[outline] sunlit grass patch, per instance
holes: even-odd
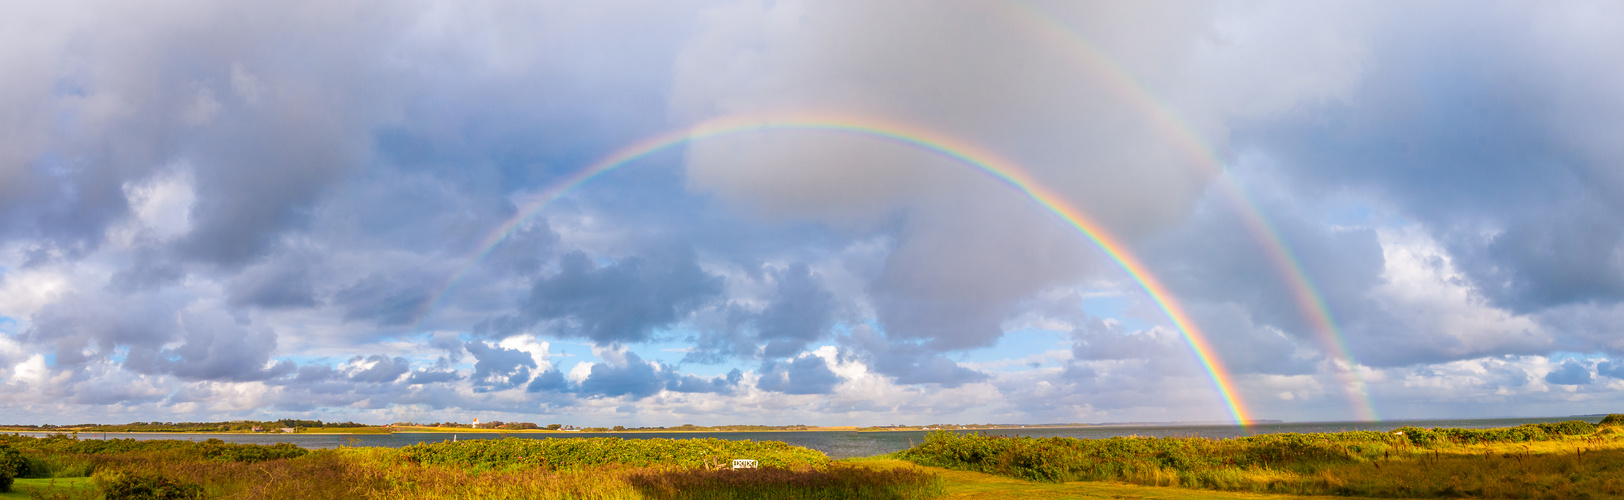
[[[1425,429],[1409,427],[1390,433],[1364,431],[1320,434],[1273,434],[1230,439],[1129,437],[1092,440],[1064,438],[1005,437],[934,433],[918,446],[893,455],[923,465],[988,473],[1038,482],[1117,481],[1143,485],[1273,493],[1397,497],[1594,498],[1624,496],[1624,439],[1613,419],[1599,426],[1577,421],[1493,429]]]
[[[99,492],[91,477],[75,477],[73,478],[17,478],[12,487],[12,491],[7,493],[0,493],[0,500],[40,498],[67,498],[99,496]]]

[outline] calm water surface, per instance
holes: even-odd
[[[288,442],[307,448],[332,448],[340,446],[400,447],[418,443],[510,437],[530,439],[543,439],[563,437],[617,437],[629,439],[668,438],[714,438],[734,440],[780,441],[821,451],[836,459],[877,455],[905,449],[922,440],[927,431],[867,432],[843,431],[797,431],[791,432],[655,433],[571,433],[566,434],[434,433],[403,433],[383,435],[305,434],[160,434],[138,433],[80,433],[80,439],[131,438],[140,440],[161,439],[178,439],[198,441],[214,438],[237,443],[270,444]],[[1101,426],[1074,428],[1049,428],[960,431],[1005,436],[1066,437],[1093,439],[1127,436],[1172,437],[1192,436],[1223,438],[1272,433],[1316,433],[1361,430],[1388,431],[1404,426],[1470,428],[1510,427],[1524,424],[1578,420],[1596,423],[1601,417],[1553,417],[1547,418],[1426,420],[1367,422],[1326,422],[1259,424],[1244,429],[1234,425],[1209,425]],[[45,433],[21,433],[41,436]]]

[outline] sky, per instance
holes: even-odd
[[[204,0],[23,2],[0,18],[0,289],[0,424],[303,418],[374,423],[497,420],[596,426],[808,424],[1310,421],[1569,415],[1618,412],[1624,402],[1624,100],[1624,5],[1612,2],[1102,2],[967,0],[210,2]]]

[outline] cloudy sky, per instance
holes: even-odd
[[[996,156],[1121,241],[1206,339],[1250,417],[1293,421],[1488,416],[1557,416],[1617,411],[1624,406],[1624,100],[1624,7],[1612,2],[1222,3],[988,1],[436,1],[370,2],[69,1],[17,3],[0,20],[0,295],[0,424],[302,418],[372,422],[490,419],[599,425],[1220,421],[1233,415],[1185,334],[1147,290],[1094,242],[1036,200],[957,159],[878,135],[802,127],[749,127],[677,142],[552,196],[595,162],[659,135],[740,117],[821,115],[953,138],[956,148]]]

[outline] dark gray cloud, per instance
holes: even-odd
[[[38,12],[46,18],[72,22],[38,24],[29,28],[43,43],[28,49],[18,62],[29,69],[13,76],[39,80],[25,93],[7,92],[7,99],[38,99],[38,104],[16,109],[9,122],[29,123],[48,116],[59,125],[50,132],[30,135],[22,157],[7,156],[0,175],[22,174],[0,183],[21,192],[3,199],[38,204],[3,208],[17,231],[42,237],[65,249],[97,247],[106,227],[121,221],[130,212],[125,187],[166,169],[183,169],[193,176],[196,195],[189,234],[181,235],[174,248],[187,258],[222,264],[242,264],[263,253],[283,230],[298,227],[305,213],[331,184],[353,170],[365,157],[364,129],[380,117],[379,100],[391,95],[375,80],[381,67],[345,63],[364,59],[399,39],[386,19],[398,19],[396,9],[351,9],[287,10],[276,6],[243,4],[200,9],[138,8],[130,13],[98,7],[70,6]],[[285,58],[253,49],[270,40],[286,40],[291,32],[303,43],[283,47]],[[92,102],[118,102],[119,113],[102,113]],[[23,60],[55,61],[49,67],[33,67]],[[69,35],[48,26],[76,26]]]
[[[1003,333],[1001,323],[1018,313],[1021,300],[1080,275],[1091,263],[1086,256],[1095,255],[1084,237],[1046,219],[1035,217],[1031,202],[994,189],[996,184],[978,192],[977,201],[957,200],[950,206],[909,213],[909,223],[886,258],[882,272],[868,287],[877,317],[888,338],[920,341],[922,346],[936,352],[991,347]]]
[[[794,356],[804,351],[810,343],[826,338],[833,323],[838,305],[836,299],[819,281],[819,276],[803,263],[796,263],[785,269],[768,269],[755,278],[769,278],[774,285],[766,306],[758,312],[735,303],[700,313],[693,323],[701,333],[694,340],[696,345],[683,359],[688,362],[720,363],[730,359],[781,358]]]
[[[714,377],[704,377],[681,373],[677,367],[652,360],[645,360],[633,352],[624,352],[624,358],[602,363],[593,364],[586,379],[582,380],[574,392],[587,397],[613,397],[628,396],[634,400],[646,398],[664,390],[686,393],[731,394],[742,379],[743,372],[736,369],[726,374]],[[568,390],[566,382],[560,373],[553,371],[538,376],[528,389],[533,392]]]
[[[1310,293],[1318,294],[1349,340],[1359,362],[1383,365],[1410,363],[1418,359],[1443,359],[1442,348],[1418,345],[1433,338],[1394,334],[1391,320],[1378,323],[1382,328],[1371,328],[1371,318],[1382,318],[1386,312],[1369,298],[1370,290],[1382,283],[1385,264],[1382,247],[1375,231],[1368,228],[1336,228],[1317,223],[1287,201],[1275,198],[1269,191],[1246,201],[1237,200],[1223,188],[1215,188],[1201,201],[1188,224],[1158,236],[1148,248],[1157,277],[1171,286],[1179,299],[1208,311],[1197,321],[1219,346],[1239,346],[1221,356],[1235,369],[1271,371],[1273,362],[1286,362],[1295,347],[1256,330],[1272,328],[1310,349],[1328,351],[1328,334],[1316,320],[1319,306],[1293,280],[1304,279]],[[1265,235],[1243,221],[1244,202],[1258,205],[1272,224]],[[1402,359],[1383,347],[1396,340],[1413,344]],[[1284,262],[1270,240],[1277,237],[1293,262]],[[1289,370],[1298,373],[1303,367],[1297,365]]]
[[[458,381],[462,379],[461,375],[454,371],[441,371],[424,369],[413,372],[407,379],[406,383],[410,385],[425,384],[435,384]]]
[[[1083,323],[1071,332],[1074,359],[1085,360],[1119,360],[1142,359],[1159,355],[1171,354],[1172,346],[1167,345],[1163,340],[1142,332],[1129,332],[1118,324],[1108,324],[1100,318],[1088,317],[1083,319]]]
[[[1524,387],[1530,382],[1534,380],[1524,368],[1504,361],[1504,360],[1490,360],[1482,361],[1482,366],[1488,374],[1486,385],[1493,387],[1501,387],[1509,389],[1516,389]]]
[[[502,390],[520,386],[530,381],[532,370],[538,367],[533,357],[525,351],[494,346],[478,341],[464,343],[465,348],[476,360],[471,379],[478,391]]]
[[[666,387],[666,381],[657,362],[646,362],[634,353],[627,352],[625,356],[625,363],[617,366],[606,363],[599,363],[592,365],[589,376],[579,384],[579,393],[589,396],[603,396],[608,397],[629,396],[635,399],[641,399],[653,395]]]
[[[1624,363],[1617,362],[1610,360],[1606,360],[1597,364],[1597,374],[1603,376],[1620,379],[1624,379]]]
[[[710,378],[705,378],[689,374],[674,374],[667,383],[667,389],[678,393],[702,393],[731,394],[741,381],[743,377],[743,372],[736,368],[725,374]]]
[[[0,171],[9,170],[17,173],[9,178],[0,179],[0,238],[33,240],[39,252],[30,262],[39,263],[49,254],[72,258],[76,258],[100,246],[105,228],[127,212],[128,204],[117,182],[96,168],[76,164],[57,157],[22,160],[27,163],[0,166]]]
[[[300,385],[312,384],[337,379],[342,377],[342,373],[331,366],[327,364],[307,364],[300,365],[295,373],[293,383]]]
[[[762,311],[756,321],[760,339],[765,342],[762,355],[769,358],[778,358],[796,355],[805,349],[808,343],[819,340],[827,334],[833,320],[834,298],[817,280],[817,276],[804,264],[795,264],[787,269],[773,273],[777,288],[771,303]]]
[[[1330,351],[1328,334],[1316,332],[1312,339],[1300,339],[1289,336],[1280,330],[1253,323],[1247,307],[1231,304],[1219,306],[1204,306],[1192,307],[1202,330],[1214,347],[1225,368],[1242,373],[1264,373],[1286,375],[1303,375],[1315,372],[1315,363],[1328,355],[1308,356],[1301,354],[1305,348],[1322,352]],[[1182,346],[1176,356],[1194,356],[1190,348]]]
[[[854,328],[846,340],[853,351],[852,355],[864,360],[876,372],[892,377],[898,384],[937,384],[943,387],[955,387],[968,383],[980,382],[989,378],[987,374],[961,366],[926,346],[910,341],[894,342],[865,325]]]
[[[357,382],[370,383],[391,383],[397,380],[403,375],[411,371],[409,362],[401,357],[390,358],[379,355],[373,355],[365,358],[357,357],[350,359],[351,363],[363,362],[373,363],[372,367],[356,372],[351,375],[350,379]]]
[[[697,265],[692,247],[681,246],[645,257],[629,257],[603,265],[596,264],[582,252],[567,253],[559,262],[559,273],[536,280],[523,306],[526,317],[533,321],[546,320],[566,320],[560,333],[587,338],[604,345],[622,342],[640,342],[648,340],[656,329],[672,324],[722,294],[722,279],[704,271]]]
[[[128,267],[113,274],[109,282],[109,287],[117,292],[128,293],[165,286],[177,282],[185,276],[185,271],[182,266],[162,255],[156,248],[144,247],[133,252],[133,259]]]
[[[334,293],[331,298],[331,303],[343,309],[344,321],[372,321],[381,326],[396,326],[411,323],[430,299],[436,283],[422,276],[394,276],[375,274]]]
[[[1505,6],[1468,13],[1432,8],[1382,25],[1371,38],[1372,64],[1349,98],[1306,108],[1275,121],[1242,128],[1241,141],[1259,146],[1281,159],[1283,176],[1297,179],[1307,194],[1360,192],[1423,224],[1446,248],[1477,289],[1496,306],[1516,312],[1533,312],[1556,306],[1594,301],[1615,303],[1624,298],[1624,262],[1615,258],[1624,248],[1624,233],[1615,222],[1624,211],[1624,185],[1616,172],[1616,149],[1596,143],[1597,134],[1624,129],[1619,102],[1597,93],[1622,81],[1624,75],[1598,62],[1600,55],[1584,42],[1541,36],[1528,18],[1567,15]]]
[[[1557,369],[1553,370],[1545,376],[1545,381],[1552,384],[1567,385],[1582,385],[1589,384],[1592,380],[1592,375],[1588,368],[1577,360],[1569,359],[1561,364]]]
[[[686,363],[717,364],[733,359],[751,359],[761,354],[762,344],[753,323],[758,314],[745,305],[731,302],[723,306],[697,311],[692,322],[692,328],[698,331],[692,349],[684,355],[682,361]]]
[[[559,242],[559,235],[548,226],[546,219],[538,218],[534,222],[519,229],[505,239],[486,256],[485,264],[504,274],[523,276],[533,276],[541,271],[544,264],[551,259],[553,247]]]
[[[297,256],[285,255],[280,258],[270,260],[248,267],[227,282],[226,291],[230,304],[239,307],[255,307],[277,309],[314,307],[319,304],[315,289],[315,281],[311,273],[311,256]]]
[[[757,385],[759,389],[790,394],[827,394],[833,392],[834,387],[845,380],[830,370],[823,357],[807,355],[786,361],[768,361],[762,365]]]
[[[563,392],[569,390],[569,384],[562,372],[555,369],[545,371],[537,375],[526,388],[527,392]]]
[[[24,340],[38,345],[54,347],[56,364],[72,367],[109,356],[122,347],[129,348],[135,356],[132,367],[146,365],[163,345],[179,337],[182,330],[176,319],[180,306],[176,297],[151,294],[114,295],[70,293],[43,307],[32,318],[32,327],[21,336]],[[146,371],[158,371],[154,365]]]
[[[337,105],[345,93],[341,89],[307,89],[279,92],[267,89],[263,107],[248,112],[250,123],[221,123],[217,135],[198,147],[196,163],[223,167],[197,169],[197,199],[192,212],[194,228],[178,245],[186,255],[208,262],[230,265],[241,265],[265,253],[283,230],[304,227],[311,207],[330,186],[358,168],[365,156],[364,137],[356,134],[357,117],[344,115],[355,108]],[[271,81],[252,85],[293,86],[300,83]]]
[[[450,362],[456,362],[461,360],[466,351],[463,342],[456,333],[446,332],[439,332],[431,335],[428,339],[427,345],[432,348],[442,350],[446,352],[446,359]]]
[[[183,312],[180,316],[182,344],[176,347],[157,350],[139,346],[130,348],[124,365],[139,372],[156,373],[170,373],[185,379],[220,381],[241,381],[264,380],[294,372],[295,366],[290,362],[282,362],[270,365],[271,356],[276,350],[276,333],[268,328],[243,324],[227,315],[214,312],[197,313]]]

